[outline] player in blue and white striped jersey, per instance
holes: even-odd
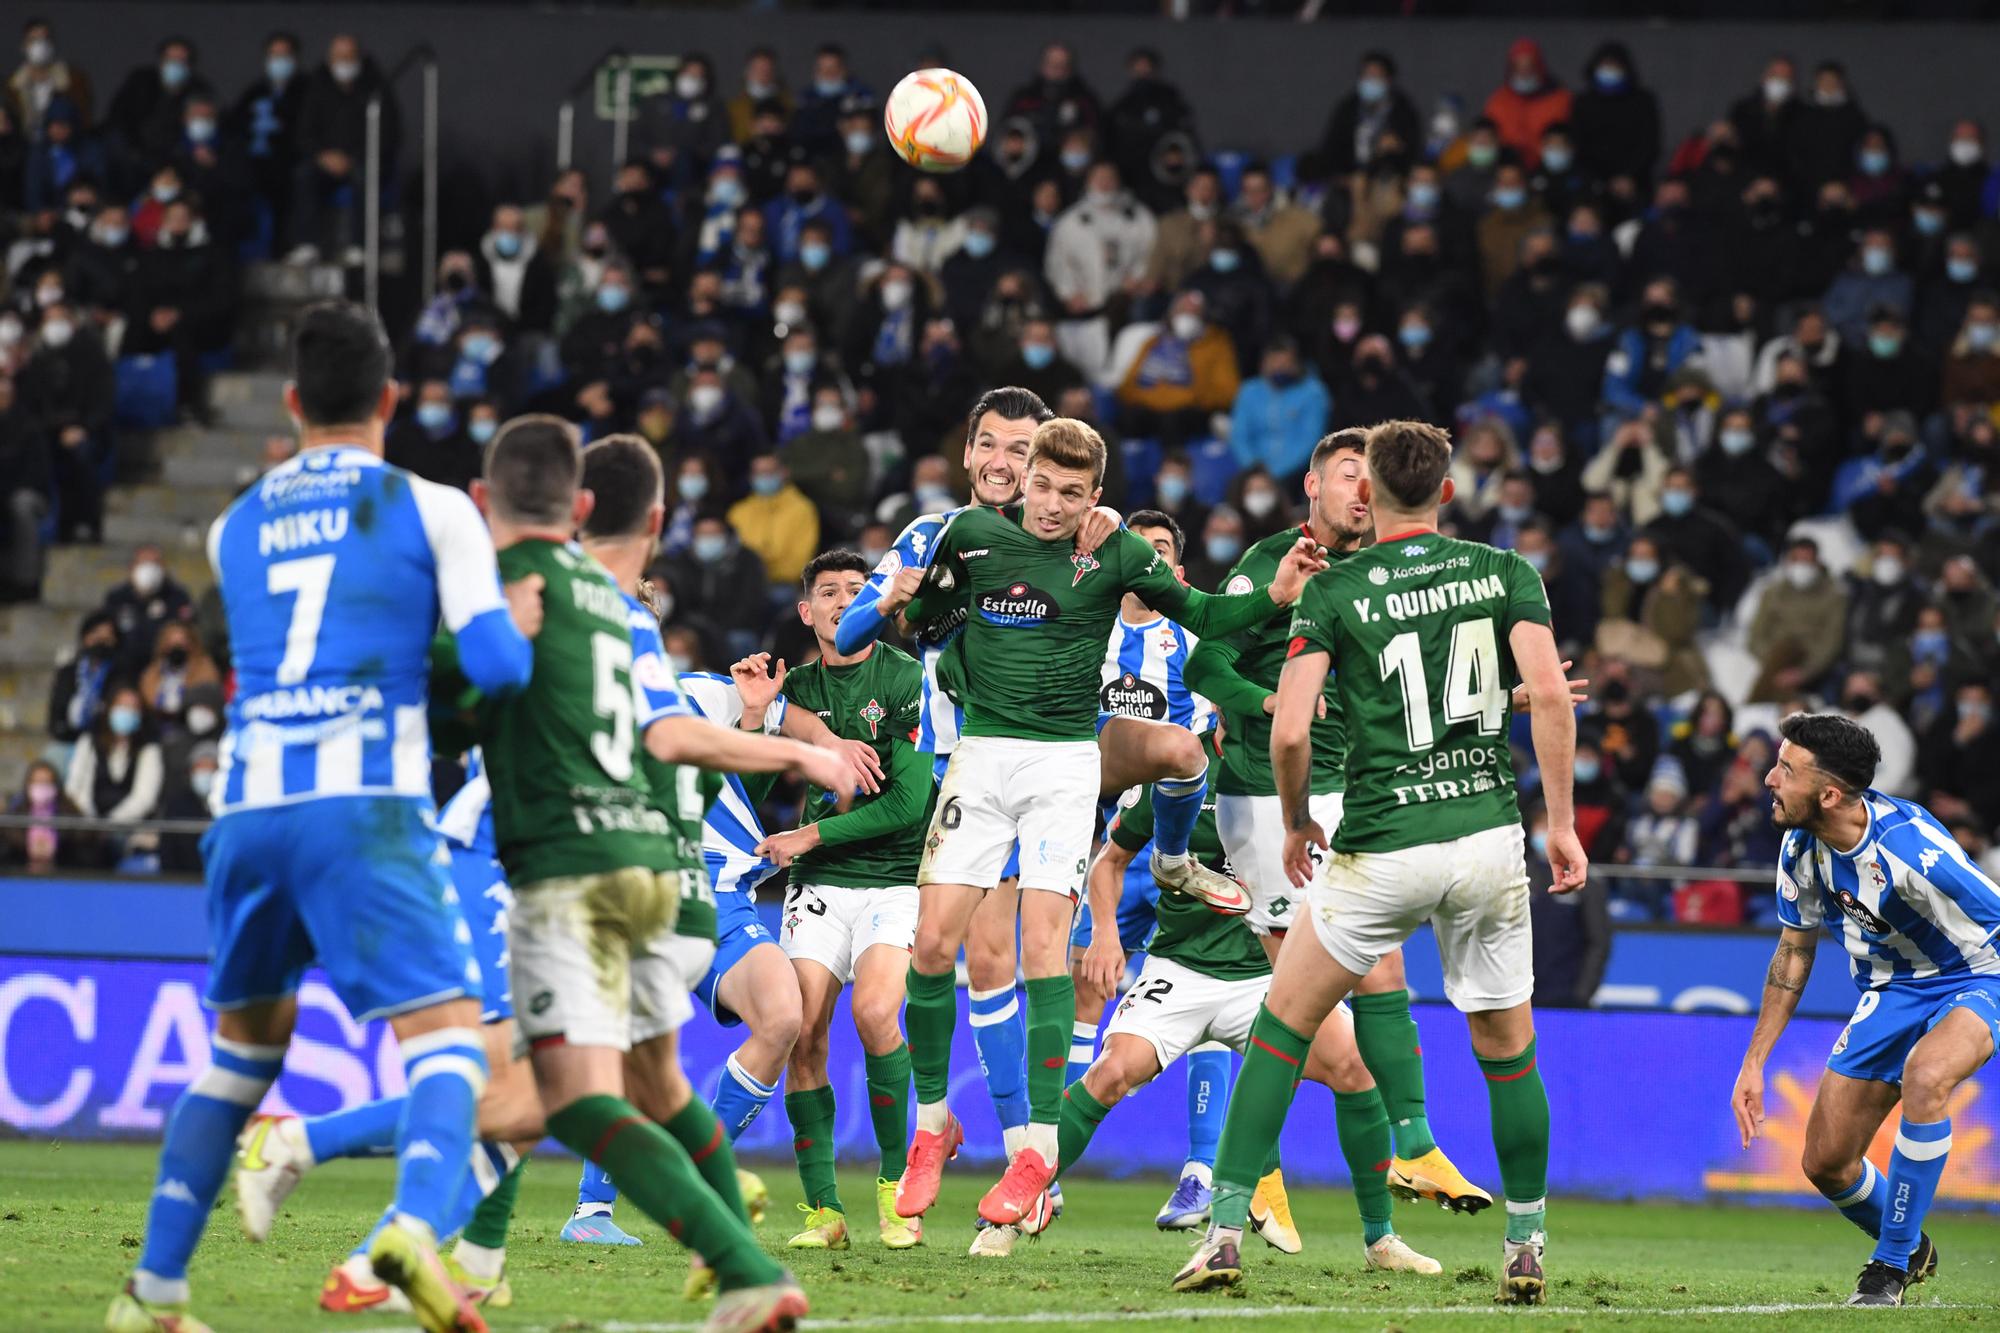
[[[356,1018],[387,1017],[397,1034],[411,1090],[398,1138],[397,1214],[370,1251],[378,1271],[408,1294],[431,1327],[471,1310],[450,1283],[434,1247],[469,1167],[475,1105],[488,1073],[478,1026],[479,973],[449,888],[429,784],[428,684],[431,641],[440,621],[455,636],[464,671],[484,691],[503,694],[528,682],[533,656],[500,585],[493,545],[469,498],[383,463],[383,434],[397,402],[388,341],[372,312],[348,302],[312,306],[298,320],[286,407],[301,424],[301,452],[241,495],[212,527],[207,545],[228,619],[236,686],[214,799],[218,818],[203,842],[214,936],[207,1004],[219,1012],[210,1068],[179,1099],[169,1123],[138,1268],[107,1316],[107,1327],[138,1332],[189,1325],[186,1267],[227,1173],[235,1141],[278,1073],[295,1024],[297,986],[315,960]],[[539,588],[521,588],[520,624],[539,629]]]
[[[2000,889],[1969,859],[1942,824],[1923,807],[1872,790],[1880,749],[1869,731],[1842,714],[1795,714],[1782,721],[1780,753],[1764,784],[1773,796],[1773,822],[1785,830],[1777,877],[1781,940],[1766,980],[1759,1017],[1731,1099],[1746,1148],[1762,1127],[1763,1067],[1805,989],[1822,925],[1842,940],[1861,1001],[1833,1049],[1808,1122],[1803,1161],[1804,1173],[1841,1212],[1878,1240],[1848,1305],[1901,1305],[1905,1288],[1935,1273],[1938,1250],[1921,1228],[1951,1148],[1950,1099],[2000,1046]],[[1886,1176],[1863,1156],[1881,1124],[1900,1099],[1903,1112]]]

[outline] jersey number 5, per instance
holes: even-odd
[[[589,746],[600,767],[613,782],[623,783],[632,777],[635,762],[633,739],[635,700],[630,677],[632,654],[630,639],[601,632],[591,635],[593,670],[593,709],[597,716],[608,720],[609,728],[593,730]]]
[[[1494,624],[1489,617],[1454,624],[1440,705],[1447,725],[1470,721],[1475,722],[1481,735],[1498,736],[1507,710],[1507,694],[1500,681],[1501,666]],[[1397,634],[1378,656],[1381,680],[1396,676],[1401,687],[1407,744],[1412,751],[1428,750],[1436,741],[1420,636],[1415,631]]]

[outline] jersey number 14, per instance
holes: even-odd
[[[1501,683],[1501,665],[1493,620],[1484,618],[1454,624],[1440,705],[1447,725],[1475,721],[1481,735],[1499,735],[1507,710],[1507,693]],[[1401,690],[1407,743],[1412,751],[1428,750],[1435,743],[1435,731],[1419,633],[1412,631],[1395,635],[1379,655],[1380,679],[1398,678]]]

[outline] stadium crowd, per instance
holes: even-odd
[[[879,558],[908,518],[958,503],[964,410],[983,386],[1020,383],[1114,442],[1106,504],[1164,509],[1186,529],[1188,581],[1210,589],[1248,543],[1301,519],[1299,475],[1326,430],[1406,415],[1452,425],[1457,441],[1451,528],[1524,555],[1545,576],[1559,638],[1595,683],[1576,757],[1580,833],[1597,864],[1765,866],[1777,850],[1761,785],[1780,713],[1813,698],[1859,716],[1883,744],[1882,788],[1926,801],[1990,868],[2000,812],[2000,768],[1986,761],[2000,656],[2000,491],[2000,299],[1990,284],[2000,178],[1981,124],[1960,119],[1945,143],[1907,145],[1871,116],[1840,65],[1773,56],[1701,126],[1667,126],[1630,50],[1607,41],[1569,78],[1526,37],[1496,55],[1496,87],[1418,108],[1386,51],[1364,54],[1315,141],[1267,162],[1209,146],[1157,53],[1132,50],[1116,96],[1102,96],[1058,43],[993,108],[988,149],[963,173],[926,177],[901,165],[883,140],[879,102],[833,43],[798,70],[757,49],[732,68],[690,52],[668,92],[641,107],[631,157],[608,181],[562,172],[542,198],[500,201],[481,235],[447,239],[434,298],[398,336],[405,401],[388,458],[434,480],[466,485],[499,421],[520,410],[556,410],[594,435],[637,430],[661,452],[672,510],[654,575],[670,607],[666,644],[678,666],[714,668],[761,646],[798,661],[811,647],[789,604],[806,559],[834,542]],[[29,23],[0,124],[9,295],[0,316],[0,417],[11,598],[37,596],[41,538],[95,540],[114,440],[106,406],[121,357],[171,354],[183,411],[203,417],[204,368],[230,342],[243,263],[350,255],[361,110],[382,79],[361,41],[341,35],[319,53],[273,34],[259,70],[211,70],[175,36],[102,103],[58,31]],[[228,653],[215,600],[174,584],[157,551],[140,549],[56,680],[50,757],[11,799],[16,809],[138,815],[196,811],[214,759]],[[1612,911],[1633,919],[1740,920],[1770,895],[1729,883],[1612,880]],[[51,834],[10,840],[30,865],[116,860],[112,843]]]

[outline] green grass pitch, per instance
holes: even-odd
[[[1942,1271],[1901,1315],[1839,1308],[1870,1248],[1834,1211],[1553,1202],[1549,1307],[1534,1311],[1492,1305],[1501,1223],[1491,1214],[1472,1220],[1409,1204],[1398,1209],[1399,1230],[1446,1267],[1441,1279],[1364,1273],[1352,1198],[1342,1190],[1300,1189],[1291,1196],[1307,1249],[1289,1257],[1247,1240],[1245,1285],[1236,1292],[1177,1296],[1165,1284],[1188,1251],[1184,1237],[1156,1232],[1150,1221],[1172,1182],[1069,1181],[1067,1213],[1043,1239],[1005,1260],[967,1258],[971,1216],[985,1173],[952,1168],[923,1248],[894,1254],[876,1244],[871,1182],[856,1173],[841,1177],[856,1239],[849,1252],[790,1254],[788,1261],[814,1301],[812,1326],[877,1330],[1065,1328],[1105,1324],[1160,1329],[1192,1323],[1271,1330],[1492,1328],[1496,1320],[1527,1320],[1542,1328],[1849,1328],[1884,1316],[1907,1328],[2000,1326],[2000,1219],[1961,1213],[1937,1216],[1931,1228],[1945,1256]],[[0,1147],[0,1326],[10,1330],[93,1329],[139,1248],[155,1148],[14,1141]],[[490,1316],[495,1333],[659,1333],[696,1327],[706,1311],[679,1298],[687,1261],[679,1248],[627,1208],[620,1219],[649,1241],[643,1248],[613,1250],[556,1241],[574,1196],[575,1165],[564,1159],[536,1159],[524,1184],[508,1258],[517,1303]],[[194,1264],[195,1312],[223,1333],[304,1329],[376,1333],[412,1327],[406,1315],[325,1316],[314,1305],[320,1280],[372,1221],[389,1194],[390,1163],[338,1163],[313,1174],[294,1197],[268,1246],[246,1243],[225,1196]],[[757,1162],[773,1198],[760,1238],[780,1256],[799,1188],[788,1164]]]

